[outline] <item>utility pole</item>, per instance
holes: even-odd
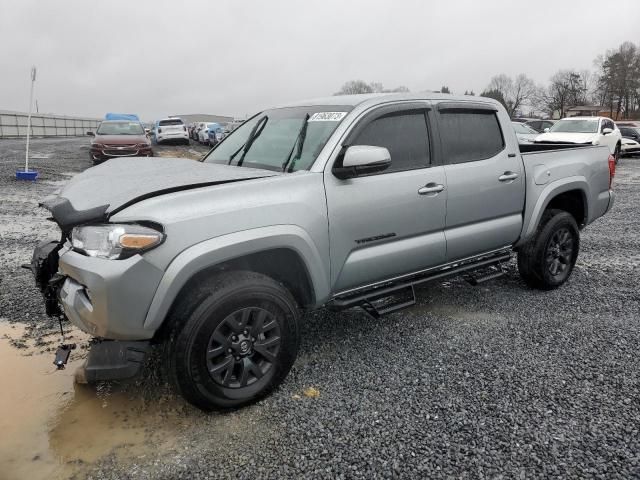
[[[34,88],[36,77],[36,68],[34,65],[31,69],[31,84],[29,105],[27,130],[26,149],[25,168],[25,172],[29,172],[29,148],[31,128],[31,121],[33,102],[33,96]]]

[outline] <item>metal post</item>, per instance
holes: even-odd
[[[31,121],[32,112],[33,98],[34,87],[36,76],[36,69],[34,65],[31,70],[31,84],[30,95],[29,108],[27,130],[26,149],[25,168],[25,172],[29,172],[29,145],[30,141]]]

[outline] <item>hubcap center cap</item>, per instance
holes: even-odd
[[[240,334],[231,339],[231,348],[235,355],[246,356],[251,354],[253,349],[253,343],[250,337],[244,334]]]
[[[251,346],[249,341],[245,340],[241,341],[243,342],[240,342],[239,347],[241,353],[246,353],[250,350]]]

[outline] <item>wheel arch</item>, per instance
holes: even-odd
[[[530,216],[528,224],[525,221],[525,227],[519,241],[517,242],[516,247],[522,245],[535,233],[545,211],[549,209],[558,209],[566,211],[572,215],[581,229],[589,222],[589,186],[586,180],[582,177],[570,177],[546,186],[546,187],[540,194]]]
[[[312,306],[325,300],[329,293],[328,278],[322,257],[308,235],[296,226],[276,226],[258,230],[270,230],[259,232],[267,236],[256,236],[257,231],[249,230],[219,237],[203,242],[184,251],[173,260],[165,272],[148,311],[143,328],[155,332],[163,324],[176,300],[193,285],[203,278],[220,272],[236,270],[252,271],[266,275],[281,283],[289,290],[301,307]]]

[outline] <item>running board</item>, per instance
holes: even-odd
[[[480,257],[476,260],[471,260],[453,265],[444,269],[425,272],[408,277],[401,281],[391,282],[365,290],[361,290],[337,296],[327,303],[327,308],[335,310],[342,310],[354,307],[360,307],[374,318],[412,306],[416,303],[415,286],[425,283],[465,273],[493,267],[499,268],[486,275],[478,277],[468,275],[467,281],[475,285],[485,282],[503,275],[501,264],[510,260],[511,252],[503,251],[492,255]],[[385,298],[392,300],[384,303]]]
[[[488,272],[485,272],[481,275],[475,275],[472,273],[464,276],[464,278],[470,285],[475,286],[479,285],[488,281],[501,277],[506,273],[502,270],[499,265],[491,267]],[[495,269],[497,266],[497,270]]]

